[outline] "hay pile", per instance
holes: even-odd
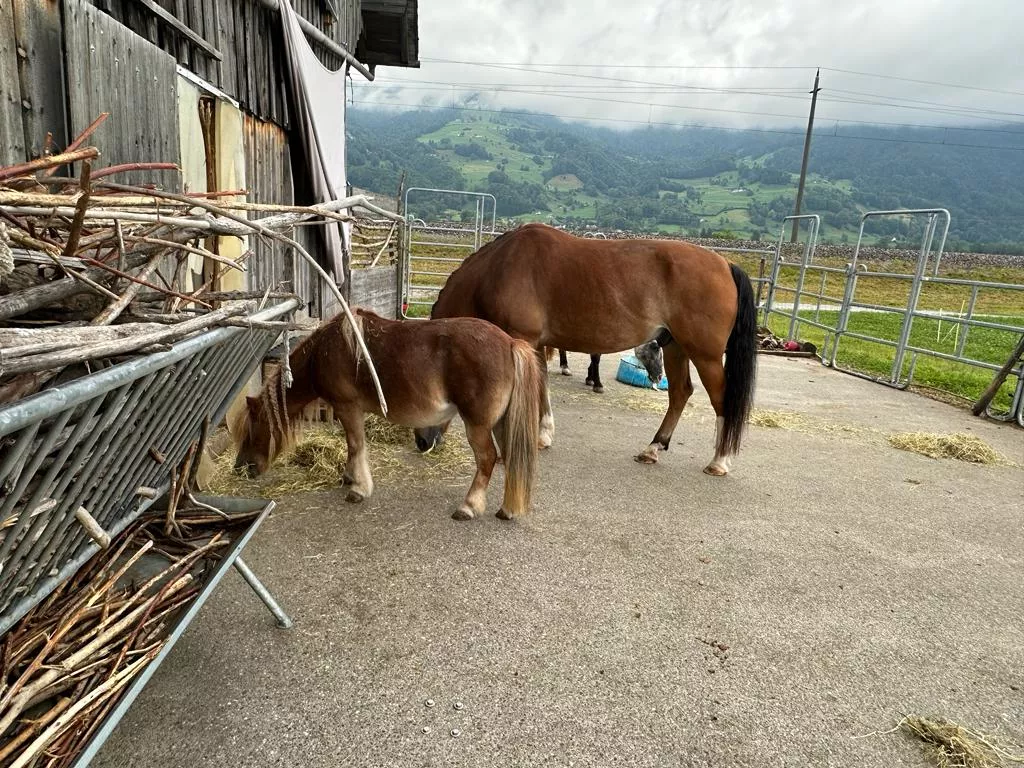
[[[764,428],[784,429],[799,432],[856,435],[862,435],[874,431],[866,427],[845,423],[830,422],[825,420],[789,411],[761,409],[753,409],[749,419],[751,425]]]
[[[251,479],[240,476],[234,472],[235,451],[232,447],[216,458],[209,484],[211,493],[276,498],[297,493],[338,487],[341,483],[343,467],[347,459],[347,446],[344,430],[338,425],[319,424],[308,429],[292,449],[277,459],[269,471],[259,478]],[[413,448],[413,433],[411,429],[393,424],[380,417],[369,415],[366,420],[365,429],[372,475],[376,483],[399,477],[412,481],[464,480],[468,483],[475,468],[475,461],[459,424],[452,425],[443,444],[426,455],[418,454]]]
[[[920,432],[908,432],[889,435],[889,444],[898,449],[916,453],[933,458],[947,458],[976,464],[1005,464],[1009,462],[980,438],[964,433],[956,433],[945,435]]]
[[[935,720],[914,716],[903,717],[898,728],[920,740],[924,749],[940,768],[1003,768],[1011,764],[1024,764],[1024,755],[1013,754],[1003,747],[996,745],[991,738],[943,718]]]

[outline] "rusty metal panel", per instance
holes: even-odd
[[[102,112],[110,112],[110,117],[90,139],[101,151],[100,165],[156,161],[178,163],[180,159],[176,66],[173,58],[84,0],[63,0],[65,9],[68,103],[71,132],[76,135]],[[118,178],[130,182],[155,182],[169,189],[180,189],[180,175],[175,172],[122,174]]]

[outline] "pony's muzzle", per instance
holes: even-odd
[[[416,448],[420,453],[425,453],[442,444],[444,439],[442,431],[440,427],[431,427],[423,429],[414,430]]]
[[[243,460],[242,458],[238,458],[235,463],[234,468],[236,473],[250,479],[256,478],[257,468],[255,463]]]

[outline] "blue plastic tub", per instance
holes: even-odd
[[[616,376],[617,380],[623,383],[638,387],[650,389],[652,385],[646,369],[636,356],[630,354],[621,356]],[[663,376],[656,389],[664,391],[668,389],[667,377]]]

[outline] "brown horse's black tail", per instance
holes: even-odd
[[[744,271],[735,264],[730,264],[738,296],[738,306],[735,324],[727,342],[725,368],[724,419],[720,450],[728,455],[737,454],[745,425],[752,407],[757,363],[757,312],[751,281]]]

